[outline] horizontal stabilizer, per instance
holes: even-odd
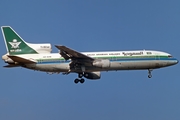
[[[12,64],[10,64],[2,67],[10,68],[15,67],[20,67],[20,65]]]
[[[36,61],[35,60],[27,59],[21,57],[8,55],[8,57],[12,59],[12,60],[16,62],[21,63],[29,64],[36,63]]]

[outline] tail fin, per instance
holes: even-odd
[[[2,32],[4,39],[6,47],[7,50],[10,55],[26,54],[37,54],[37,52],[26,43],[10,26],[3,26],[1,27],[2,31]]]

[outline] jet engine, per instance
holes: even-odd
[[[12,59],[7,56],[7,54],[6,54],[2,56],[2,58],[5,62],[6,63],[11,64],[15,64],[15,63]]]
[[[93,66],[104,68],[109,68],[110,66],[110,61],[107,59],[102,59],[100,60],[96,60],[93,62]]]
[[[84,72],[84,77],[88,79],[94,79],[92,80],[99,79],[100,79],[101,75],[101,73],[99,72],[86,72],[85,74]]]
[[[11,64],[15,64],[15,62],[11,59],[9,58],[5,60],[4,59],[5,63]]]

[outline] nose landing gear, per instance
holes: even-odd
[[[148,78],[151,78],[152,76],[151,71],[152,73],[152,69],[148,69]]]

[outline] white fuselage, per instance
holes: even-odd
[[[101,67],[93,66],[84,68],[85,72],[102,71],[121,70],[131,70],[150,69],[154,69],[173,65],[179,62],[178,61],[178,60],[174,58],[169,54],[164,52],[157,51],[143,50],[138,50],[136,51],[120,51],[100,52],[85,52],[81,53],[84,54],[93,58],[98,59],[107,59],[111,62],[110,63],[108,67]],[[52,53],[48,54],[31,54],[17,55],[17,56],[31,60],[37,61],[37,63],[35,64],[26,64],[21,67],[23,67],[35,70],[36,70],[55,73],[55,72],[59,73],[60,72],[68,72],[70,69],[69,65],[71,61],[72,60],[67,60],[67,61],[58,53]],[[82,72],[82,68],[73,68],[75,69],[71,69],[71,72]]]

